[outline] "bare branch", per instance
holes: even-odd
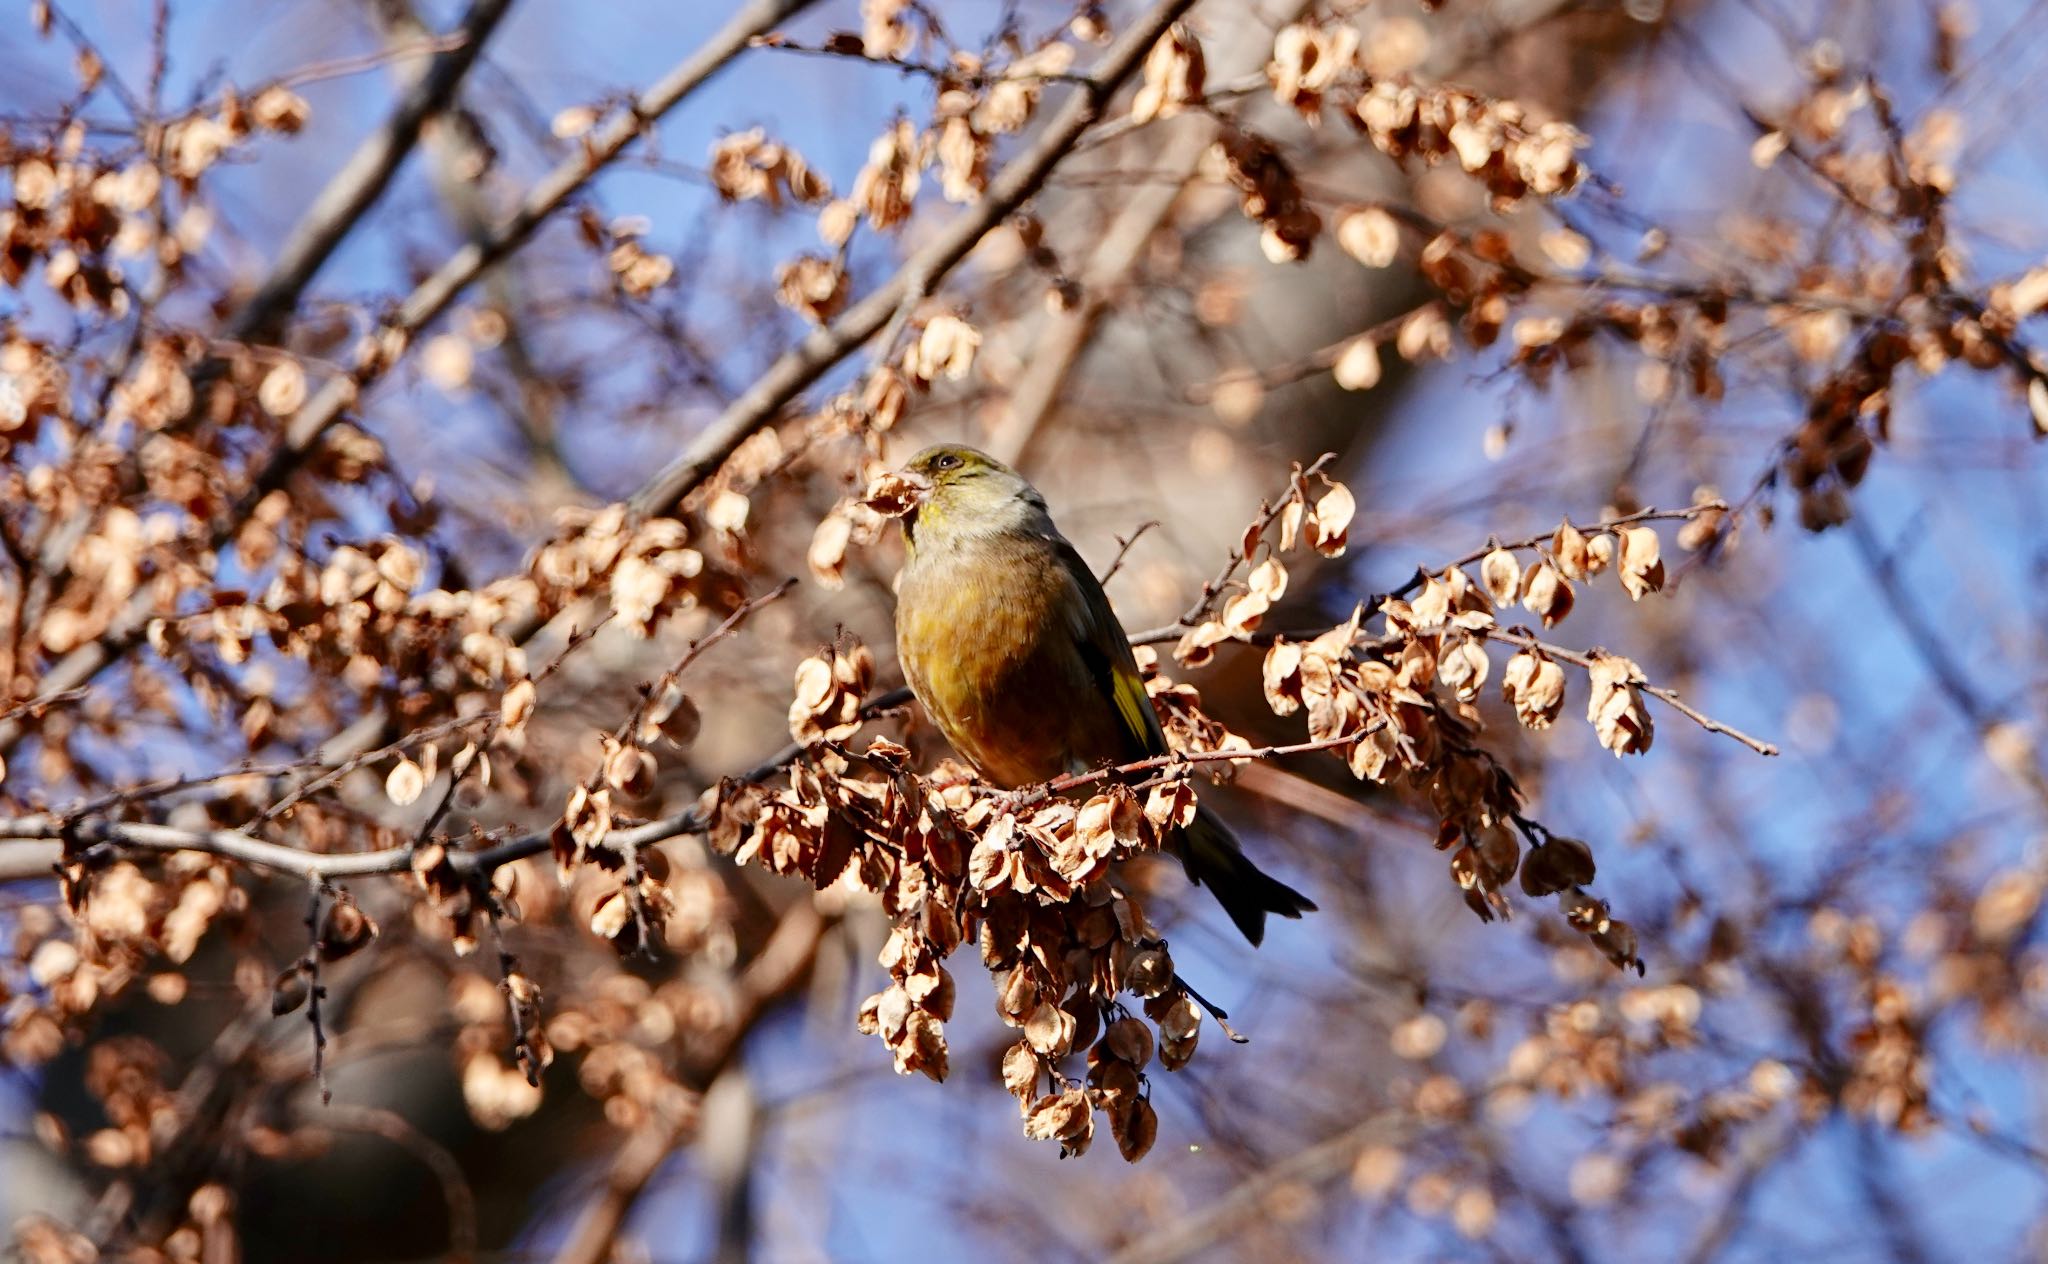
[[[1079,275],[1080,303],[1048,318],[1024,358],[1030,370],[1016,385],[986,447],[1000,459],[1021,469],[1047,417],[1058,403],[1095,330],[1116,301],[1158,230],[1166,223],[1224,126],[1214,117],[1188,113],[1158,149],[1158,181],[1131,189],[1127,173],[1118,172],[1122,204]],[[1235,64],[1211,66],[1210,71],[1236,81],[1263,59],[1270,44],[1264,29],[1297,19],[1309,6],[1302,0],[1293,0],[1285,9],[1270,16],[1251,10],[1231,20],[1230,37],[1216,51],[1220,60]],[[1211,91],[1203,105],[1210,109],[1226,95]],[[1255,75],[1257,87],[1266,87],[1269,81],[1262,67]]]
[[[1279,744],[1253,748],[1225,748],[1203,751],[1173,752],[1081,773],[1065,775],[1039,785],[1011,793],[1012,807],[1021,808],[1082,787],[1124,777],[1130,774],[1204,763],[1259,759],[1337,749],[1354,744],[1373,730],[1369,728],[1356,733],[1289,744]]]
[[[979,202],[937,234],[878,289],[784,355],[702,432],[681,456],[633,494],[630,506],[640,513],[665,513],[714,472],[749,434],[770,421],[801,392],[888,325],[904,304],[935,285],[988,233],[1033,195],[1091,125],[1101,118],[1114,94],[1136,72],[1159,37],[1193,4],[1193,0],[1163,0],[1125,31],[1036,140],[992,180]]]
[[[1119,548],[1111,563],[1098,578],[1098,583],[1105,585],[1120,571],[1130,550],[1146,532],[1162,525],[1158,519],[1152,519],[1142,523],[1127,537],[1118,537]]]
[[[1132,191],[1089,258],[1080,278],[1081,302],[1073,308],[1051,316],[1025,359],[1032,369],[1016,387],[989,442],[989,450],[1000,459],[1020,468],[1043,422],[1056,405],[1091,336],[1156,231],[1166,219],[1216,137],[1217,127],[1206,119],[1193,119],[1170,141],[1159,160],[1168,178]]]
[[[319,1117],[322,1126],[361,1132],[385,1139],[407,1151],[426,1166],[441,1189],[450,1221],[447,1259],[458,1264],[474,1259],[477,1246],[477,1218],[474,1195],[460,1164],[449,1150],[395,1111],[350,1103],[326,1103]]]
[[[295,788],[260,813],[244,831],[184,829],[99,819],[102,813],[217,778],[149,783],[124,794],[103,796],[63,814],[41,814],[0,823],[0,883],[48,876],[65,857],[64,843],[92,864],[102,856],[126,850],[167,853],[189,851],[211,854],[321,882],[337,878],[404,872],[433,824],[432,816],[411,845],[367,853],[319,855],[256,839],[252,832],[281,818],[290,808],[374,759],[460,729],[498,722],[496,713],[480,713],[417,730],[383,749],[355,753]],[[751,613],[789,594],[795,581],[789,580],[740,604],[715,627],[692,642],[680,660],[661,679],[660,688],[672,683],[709,648],[731,635]],[[499,866],[547,849],[550,831],[536,831],[481,852],[457,852],[450,858],[459,870],[487,874]],[[709,824],[694,809],[639,828],[613,832],[609,840],[634,855],[639,847],[704,829]],[[748,780],[760,781],[794,762],[802,749],[792,746],[745,775]],[[449,788],[434,816],[446,810],[461,774],[451,771]],[[559,665],[559,658],[536,677],[542,680]],[[620,735],[644,713],[637,708]],[[273,770],[248,769],[246,776]]]
[[[185,829],[153,824],[99,820],[76,822],[49,813],[0,820],[0,882],[47,875],[63,858],[62,848],[47,845],[53,840],[71,840],[74,853],[90,863],[119,852],[165,853],[200,852],[314,880],[402,873],[410,867],[415,849],[410,845],[363,853],[313,854],[234,831]],[[1120,776],[1186,764],[1257,759],[1331,749],[1352,744],[1359,734],[1336,738],[1256,748],[1174,753],[1060,778],[1012,793],[1019,806]],[[668,839],[706,832],[714,822],[708,812],[697,807],[606,835],[602,845],[626,855]],[[526,833],[481,851],[449,853],[448,860],[459,872],[487,874],[500,866],[548,851],[553,828]],[[793,764],[803,749],[793,745],[733,780],[758,783]],[[895,700],[893,693],[869,707]]]
[[[1239,568],[1248,561],[1241,543],[1230,550],[1223,565],[1214,577],[1205,582],[1197,600],[1172,624],[1132,634],[1129,639],[1134,646],[1176,639],[1187,629],[1200,622],[1217,597],[1231,581]],[[1273,500],[1262,504],[1254,520],[1257,535],[1262,536],[1283,510],[1299,484],[1308,478],[1320,473],[1336,459],[1336,453],[1324,453],[1315,462],[1290,477],[1289,487]]]
[[[760,49],[808,57],[862,63],[876,67],[895,70],[906,76],[921,76],[943,84],[979,88],[1002,82],[1023,83],[1054,82],[1086,84],[1089,76],[1068,72],[1036,71],[1018,71],[1010,73],[991,73],[984,71],[970,71],[956,65],[942,65],[913,61],[900,56],[880,56],[858,47],[836,44],[806,45],[778,36],[756,38],[752,46]]]
[[[1366,604],[1373,610],[1387,597],[1402,597],[1419,590],[1430,575],[1479,562],[1496,548],[1517,551],[1539,548],[1550,543],[1555,533],[1551,531],[1539,535],[1504,543],[1492,541],[1433,571],[1419,568],[1408,581],[1384,594],[1376,594]],[[1729,511],[1729,506],[1723,501],[1716,499],[1702,501],[1681,510],[1648,509],[1580,526],[1581,531],[1596,533],[1650,521],[1689,521],[1708,513]],[[1180,621],[1130,634],[1131,645],[1154,645],[1175,641],[1201,618],[1199,606],[1191,618],[1184,615]],[[1231,566],[1209,586],[1219,591],[1243,559],[1233,552]],[[1269,525],[1277,509],[1265,513],[1261,521]],[[1272,638],[1261,632],[1253,638],[1255,644]],[[1323,464],[1319,462],[1306,473],[1312,473]]]
[[[1692,521],[1707,513],[1728,512],[1729,506],[1720,499],[1704,499],[1683,509],[1665,510],[1649,508],[1577,527],[1580,531],[1593,534],[1613,531],[1627,526],[1656,521]],[[1555,529],[1540,534],[1504,543],[1490,540],[1487,545],[1464,554],[1435,573],[1475,564],[1497,549],[1513,552],[1540,548],[1551,544],[1557,534]],[[1420,589],[1431,573],[1419,569],[1414,577],[1386,595],[1393,597],[1404,596]]]
[[[378,199],[417,142],[425,121],[445,109],[510,5],[510,0],[475,0],[450,37],[454,45],[436,54],[382,127],[368,137],[329,182],[294,229],[264,285],[248,300],[227,326],[226,335],[233,340],[268,340],[330,255]]]
[[[592,132],[574,156],[563,161],[531,190],[519,209],[493,232],[462,247],[408,296],[382,330],[403,343],[436,319],[460,293],[494,263],[525,243],[545,219],[614,160],[658,118],[666,114],[744,49],[753,36],[808,6],[814,0],[751,0],[708,42],[633,101],[629,108]],[[380,379],[392,364],[374,356],[349,374],[332,378],[294,416],[281,443],[267,456],[235,503],[203,533],[207,548],[217,549],[231,540],[261,500],[294,473],[367,386]],[[65,655],[40,681],[45,694],[85,684],[140,644],[151,610],[151,593],[144,587],[101,636]],[[17,721],[0,720],[0,754],[12,748],[25,731]],[[501,5],[508,0],[477,0]]]
[[[1643,692],[1658,699],[1708,731],[1727,736],[1764,756],[1774,756],[1780,753],[1778,747],[1715,720],[1683,701],[1674,689],[1645,683],[1635,686]],[[1498,628],[1484,628],[1474,634],[1498,643],[1538,651],[1548,656],[1588,669],[1594,666],[1594,657],[1522,633]]]
[[[1235,1234],[1264,1219],[1257,1210],[1278,1187],[1297,1183],[1313,1186],[1345,1172],[1365,1146],[1399,1139],[1411,1124],[1400,1112],[1392,1109],[1377,1112],[1333,1136],[1313,1144],[1254,1173],[1220,1197],[1207,1200],[1198,1213],[1181,1217],[1168,1231],[1147,1235],[1109,1259],[1109,1264],[1169,1264],[1214,1249]]]
[[[802,392],[880,332],[891,339],[913,305],[972,250],[976,244],[1041,187],[1052,170],[1073,151],[1081,135],[1100,118],[1119,88],[1137,71],[1152,46],[1194,0],[1164,0],[1113,44],[1095,71],[1035,142],[992,181],[979,202],[908,260],[880,288],[779,358],[692,441],[684,453],[633,494],[628,503],[637,514],[666,514],[724,463],[748,436],[769,423]],[[322,753],[337,759],[376,741],[388,719],[381,711],[366,715],[333,738]],[[508,638],[522,643],[540,631],[540,621],[530,617],[507,627]],[[7,749],[6,730],[0,727],[0,753]],[[300,416],[312,413],[322,404],[317,397]]]
[[[804,898],[785,912],[764,947],[747,966],[737,985],[732,1017],[720,1039],[688,1069],[687,1083],[701,1093],[731,1065],[756,1023],[774,1002],[796,989],[808,975],[821,941],[836,921],[819,912],[813,901]],[[695,1123],[694,1111],[673,1112],[656,1109],[647,1122],[621,1145],[604,1175],[600,1192],[581,1212],[555,1258],[556,1264],[601,1264],[612,1257],[615,1240],[632,1208],[669,1155],[688,1140]]]

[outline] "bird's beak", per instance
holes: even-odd
[[[929,480],[909,470],[895,470],[877,477],[867,488],[863,503],[882,516],[897,517],[911,513],[924,504],[934,488]]]

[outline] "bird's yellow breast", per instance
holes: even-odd
[[[915,694],[956,750],[990,780],[1009,786],[1029,784],[1065,773],[1086,757],[1073,749],[1077,691],[1090,704],[1089,683],[1072,640],[1071,584],[1050,544],[1025,538],[993,537],[942,550],[922,548],[903,572],[898,589],[897,634],[899,656]]]

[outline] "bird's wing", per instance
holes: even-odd
[[[1065,604],[1076,649],[1098,692],[1114,704],[1128,759],[1136,759],[1166,753],[1167,743],[1124,630],[1116,616],[1100,583],[1075,549],[1062,538],[1053,537],[1055,551],[1069,581],[1072,599]]]

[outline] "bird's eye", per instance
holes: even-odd
[[[934,469],[945,471],[959,468],[963,463],[962,458],[955,454],[945,454],[936,458],[933,463]]]

